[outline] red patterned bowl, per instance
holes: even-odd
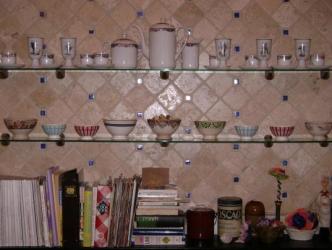
[[[276,138],[276,140],[288,140],[288,138],[293,132],[295,127],[293,126],[270,126],[270,130],[273,136],[274,135]]]
[[[74,128],[77,133],[81,138],[83,140],[89,140],[93,139],[93,135],[94,137],[99,129],[99,127],[98,125],[88,126],[81,126],[75,125]]]
[[[5,117],[4,122],[7,128],[12,134],[14,139],[28,139],[29,135],[36,125],[38,120],[36,119],[28,119],[22,120],[6,118]]]

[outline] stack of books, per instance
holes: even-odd
[[[136,211],[135,224],[132,235],[132,241],[134,245],[161,245],[159,246],[168,245],[185,245],[184,217],[179,209],[178,192],[176,188],[167,188],[165,189],[139,189],[138,194],[138,206]]]

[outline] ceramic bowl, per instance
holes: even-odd
[[[236,125],[235,128],[236,131],[239,136],[244,140],[248,140],[252,139],[252,138],[257,132],[259,127],[257,125],[253,126],[243,125]]]
[[[172,118],[169,116],[165,116],[162,115],[154,117],[151,119],[147,119],[148,124],[151,129],[157,136],[156,140],[171,140],[171,137],[173,133],[177,130],[181,122],[181,119],[176,118]]]
[[[307,241],[312,239],[315,233],[316,229],[308,230],[300,230],[295,228],[289,227],[286,228],[286,229],[290,238],[290,239],[294,240],[303,241]]]
[[[47,134],[50,139],[59,139],[61,134],[63,134],[66,128],[66,124],[44,124],[43,123],[42,128],[45,134]]]
[[[216,140],[218,135],[224,128],[226,124],[226,121],[194,121],[196,127],[199,132],[203,135],[203,139],[206,140]]]
[[[129,134],[133,131],[137,122],[137,120],[112,120],[104,119],[103,121],[105,126],[107,130],[112,136],[113,139],[118,140],[127,139]]]
[[[28,139],[29,135],[36,125],[38,120],[33,118],[31,119],[25,119],[21,120],[17,119],[6,118],[5,117],[4,122],[8,130],[13,134],[13,138],[16,139]]]
[[[270,130],[273,136],[274,135],[276,138],[276,140],[283,141],[288,140],[288,138],[293,132],[295,127],[293,126],[270,126]]]
[[[305,126],[308,131],[313,137],[314,139],[318,140],[322,140],[326,139],[327,135],[328,135],[332,128],[332,122],[323,122],[314,121],[310,122],[305,122]]]
[[[75,125],[74,128],[77,133],[81,138],[83,140],[92,140],[93,138],[96,134],[99,129],[99,127],[98,125],[86,126],[81,126]]]

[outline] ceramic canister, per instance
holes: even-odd
[[[230,235],[228,236],[236,237],[240,236],[240,232],[242,223],[242,199],[238,197],[235,197],[228,196],[224,197],[220,197],[218,200],[218,231],[219,237],[220,237],[225,234]]]

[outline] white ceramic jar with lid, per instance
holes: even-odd
[[[191,29],[187,29],[188,37],[184,43],[184,47],[182,53],[182,68],[185,69],[198,69],[199,67],[199,48],[200,44],[198,40],[197,42],[192,36],[192,31]]]
[[[127,69],[136,68],[137,64],[137,50],[138,46],[136,42],[128,38],[127,34],[125,32],[120,39],[116,40],[112,43],[111,44],[111,50],[112,66],[115,68],[123,68]]]

